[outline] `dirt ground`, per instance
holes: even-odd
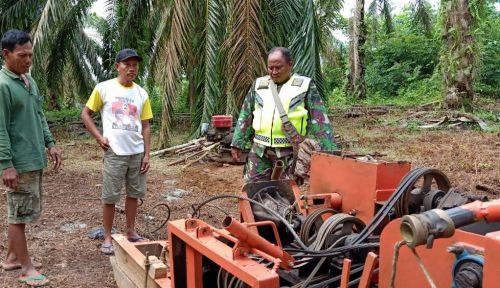
[[[27,227],[29,250],[36,260],[42,262],[44,266],[40,271],[50,278],[52,287],[116,287],[108,257],[101,255],[96,247],[101,241],[88,238],[88,232],[93,228],[101,226],[101,207],[100,203],[102,154],[97,144],[90,139],[76,138],[66,133],[59,133],[59,147],[63,150],[64,160],[62,170],[57,174],[47,170],[44,174],[44,212],[38,224]],[[348,119],[338,115],[332,119],[336,132],[343,141],[347,141],[346,149],[362,153],[375,152],[387,154],[385,160],[406,160],[412,162],[414,167],[430,167],[442,170],[449,178],[452,184],[465,191],[476,192],[475,185],[482,184],[500,193],[500,132],[483,132],[473,127],[423,131],[400,127],[397,120],[402,117],[401,112],[392,112],[386,115]],[[173,159],[153,158],[148,178],[148,193],[143,205],[139,207],[137,225],[140,233],[152,239],[166,239],[166,229],[162,228],[158,232],[152,233],[167,216],[164,206],[155,206],[159,203],[167,203],[171,210],[171,219],[187,218],[191,210],[191,206],[215,195],[239,193],[242,186],[242,166],[233,166],[204,163],[192,166],[181,172],[180,166],[169,167],[165,165]],[[219,225],[225,213],[237,216],[236,201],[223,200],[202,211],[201,218]],[[0,258],[4,259],[6,252],[6,191],[0,190]],[[0,271],[0,287],[21,287],[17,279],[19,271],[8,272]],[[124,214],[117,212],[115,219],[116,229],[121,232],[124,228]],[[147,224],[145,219],[154,219]]]

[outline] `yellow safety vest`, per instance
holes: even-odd
[[[254,142],[270,147],[291,147],[292,145],[282,130],[282,122],[269,86],[270,77],[266,76],[257,79],[255,86],[255,94],[256,96],[253,114],[253,121],[252,125],[255,132]],[[282,85],[279,93],[279,97],[291,123],[294,125],[298,133],[305,137],[307,129],[308,112],[305,108],[305,99],[311,79],[303,76],[299,76],[294,74],[287,82]]]

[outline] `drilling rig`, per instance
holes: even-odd
[[[338,152],[317,152],[312,156],[309,188],[299,188],[293,180],[274,180],[245,184],[239,195],[221,195],[206,200],[195,209],[192,218],[173,220],[168,223],[168,239],[143,243],[129,243],[122,235],[114,235],[115,252],[114,263],[115,278],[119,287],[218,287],[229,288],[252,287],[278,288],[293,287],[384,287],[448,287],[461,288],[498,287],[500,274],[500,200],[489,201],[486,197],[468,194],[452,187],[446,175],[439,170],[427,168],[413,168],[409,162],[388,162],[365,158],[350,157]],[[205,204],[225,198],[234,198],[239,200],[240,220],[229,216],[219,220],[223,228],[216,228],[195,217]],[[279,170],[274,175],[279,178]]]

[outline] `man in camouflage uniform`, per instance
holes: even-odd
[[[336,150],[333,134],[333,128],[327,116],[327,111],[321,99],[314,82],[309,78],[292,73],[292,61],[289,49],[282,47],[275,47],[268,54],[268,76],[258,78],[253,84],[244,101],[235,130],[231,146],[233,158],[239,159],[243,149],[253,142],[249,153],[244,171],[244,178],[246,182],[269,180],[276,161],[282,160],[284,164],[282,178],[292,178],[293,149],[292,145],[281,128],[282,123],[269,87],[269,80],[272,79],[277,86],[279,97],[290,120],[300,135],[316,140],[321,150]]]

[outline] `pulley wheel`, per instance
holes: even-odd
[[[364,229],[365,225],[360,219],[345,213],[340,213],[332,216],[325,221],[318,232],[315,241],[311,245],[312,250],[322,250],[341,245],[340,241],[346,238],[344,237],[354,233],[358,233]]]
[[[324,222],[323,215],[328,214],[335,214],[339,212],[331,208],[321,208],[316,210],[307,216],[306,217],[302,226],[299,233],[300,238],[307,247],[316,239],[317,233]]]
[[[420,213],[421,206],[424,206],[424,200],[427,194],[432,193],[433,190],[439,190],[444,193],[447,193],[450,188],[450,183],[446,175],[442,172],[436,169],[423,169],[419,174],[415,175],[414,180],[408,186],[408,188],[399,199],[395,206],[396,217],[400,217],[411,214]]]

